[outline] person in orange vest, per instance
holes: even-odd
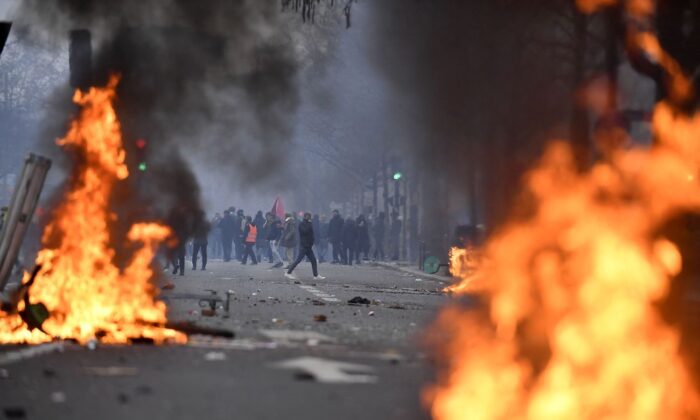
[[[257,235],[257,228],[255,224],[250,216],[246,216],[245,221],[246,222],[243,234],[244,242],[244,249],[242,259],[242,263],[243,265],[247,264],[248,255],[250,256],[252,261],[252,265],[257,265],[258,263],[255,253],[254,248],[252,248],[256,245]]]

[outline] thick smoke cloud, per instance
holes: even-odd
[[[280,151],[290,137],[293,114],[298,101],[296,81],[297,70],[292,39],[286,31],[287,24],[278,1],[232,0],[51,0],[25,0],[18,14],[18,24],[27,35],[49,39],[67,40],[70,29],[86,29],[91,32],[93,49],[92,82],[97,85],[104,84],[111,73],[121,74],[117,110],[123,125],[132,178],[138,195],[127,198],[136,202],[147,202],[151,217],[165,218],[173,208],[184,207],[196,210],[201,207],[197,182],[186,162],[188,154],[196,153],[199,159],[230,174],[230,183],[262,182],[274,167],[278,175],[284,168]],[[137,172],[138,160],[144,153],[149,169],[144,173]],[[145,151],[136,151],[135,142],[139,137],[148,141]],[[55,112],[63,125],[69,112]],[[55,132],[58,121],[48,121]]]

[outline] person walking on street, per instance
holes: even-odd
[[[255,224],[252,220],[250,216],[245,216],[245,222],[246,224],[243,231],[244,236],[243,245],[244,243],[244,248],[242,256],[241,264],[246,265],[248,257],[250,256],[252,261],[252,265],[256,265],[258,264],[254,248],[256,244],[257,236],[257,228]]]
[[[343,224],[342,239],[343,252],[342,259],[342,263],[348,265],[352,266],[355,258],[357,246],[357,228],[355,222],[352,217],[348,217]]]
[[[375,223],[373,227],[373,235],[375,244],[374,255],[373,257],[375,261],[378,260],[382,261],[385,259],[384,248],[385,226],[385,212],[380,212]]]
[[[222,238],[223,258],[225,262],[229,262],[231,259],[232,247],[234,238],[235,230],[235,221],[233,216],[230,211],[226,210],[222,219],[219,224],[220,229]]]
[[[281,240],[280,245],[285,248],[286,259],[288,264],[287,269],[295,259],[295,251],[297,240],[297,232],[296,225],[293,218],[288,212],[285,216],[285,221],[283,227],[283,231]]]
[[[197,261],[199,252],[201,251],[202,259],[201,270],[205,272],[208,258],[207,252],[209,231],[210,231],[210,223],[206,220],[204,215],[201,215],[199,225],[195,227],[193,239],[192,266],[193,271],[197,269]]]
[[[344,258],[342,258],[344,251],[342,248],[342,238],[344,221],[340,215],[338,210],[333,210],[331,219],[329,223],[328,232],[328,237],[332,246],[332,250],[333,264],[338,264],[342,262]]]
[[[272,261],[274,264],[271,268],[279,268],[283,266],[282,258],[279,252],[280,239],[281,239],[283,230],[281,221],[275,215],[269,214],[267,234],[267,239],[269,243],[269,246],[273,256]]]
[[[303,219],[299,225],[299,252],[296,259],[289,267],[284,276],[295,281],[296,277],[292,273],[297,266],[304,258],[308,258],[311,263],[313,275],[315,280],[322,280],[326,278],[319,275],[317,261],[313,251],[314,239],[314,234],[313,225],[311,221],[312,215],[309,213],[305,213]]]

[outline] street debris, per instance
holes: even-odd
[[[359,296],[356,296],[348,301],[348,304],[353,305],[368,305],[372,302],[370,300]]]
[[[96,339],[92,339],[87,342],[86,346],[89,350],[93,351],[97,348],[98,342]]]
[[[209,361],[225,361],[227,358],[225,353],[221,352],[209,352],[205,354],[204,359],[204,360]]]
[[[393,304],[389,306],[388,307],[388,308],[393,309],[401,310],[405,310],[407,308],[403,306],[398,304]]]
[[[58,404],[65,403],[66,401],[66,397],[65,393],[60,391],[55,391],[57,392],[53,392],[50,394],[50,398],[52,402]]]
[[[22,419],[26,418],[26,412],[24,408],[20,407],[7,407],[3,409],[4,414],[7,419]]]
[[[311,303],[316,306],[325,306],[326,304],[325,302],[318,300],[315,299],[311,300]]]
[[[171,290],[175,289],[175,287],[174,283],[170,282],[168,282],[160,288],[163,290]]]
[[[138,369],[134,367],[112,366],[108,366],[106,367],[87,367],[84,369],[85,373],[93,376],[112,377],[136,376],[138,373]]]
[[[216,316],[216,311],[213,309],[207,308],[205,308],[201,310],[201,315],[207,317],[213,317],[215,314]]]
[[[313,316],[314,321],[319,322],[326,322],[327,320],[327,319],[326,315],[320,314]]]
[[[307,372],[296,372],[294,375],[294,379],[300,381],[315,381],[316,377],[312,374]]]
[[[369,311],[367,315],[370,316],[374,316],[375,314],[375,312],[373,311]]]

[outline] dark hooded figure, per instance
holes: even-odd
[[[357,233],[357,227],[355,221],[350,217],[348,217],[343,224],[342,233],[342,243],[343,247],[342,260],[343,264],[352,265],[356,255],[357,243],[358,236]]]
[[[220,230],[221,228],[222,244],[224,261],[228,263],[231,259],[232,246],[234,238],[235,231],[235,227],[236,223],[234,218],[230,211],[226,210],[222,219],[219,224]]]
[[[313,225],[311,221],[312,217],[310,213],[305,213],[302,220],[299,224],[298,230],[299,236],[299,251],[296,259],[289,267],[284,276],[295,281],[296,277],[292,274],[297,265],[307,257],[311,263],[314,279],[319,280],[325,279],[325,277],[319,275],[317,261],[313,251],[313,247],[315,240]]]
[[[364,259],[368,259],[370,244],[369,228],[368,223],[364,215],[359,215],[356,220],[357,238],[356,260],[357,264],[360,264],[362,259],[361,254],[363,255]]]
[[[192,261],[192,269],[197,270],[197,261],[199,252],[201,251],[202,259],[201,270],[205,271],[208,257],[207,253],[209,232],[210,232],[211,226],[202,213],[198,219],[198,223],[194,226]]]
[[[192,231],[192,224],[193,220],[191,211],[185,206],[178,206],[171,211],[168,220],[168,224],[171,228],[177,240],[177,246],[170,251],[170,256],[173,267],[173,274],[177,274],[178,270],[181,276],[184,276],[184,271],[187,242]]]
[[[342,244],[343,236],[343,226],[344,222],[340,215],[338,210],[333,210],[331,219],[328,228],[328,238],[333,248],[332,250],[333,258],[332,264],[336,264],[340,263],[344,260],[343,256],[344,252]]]

